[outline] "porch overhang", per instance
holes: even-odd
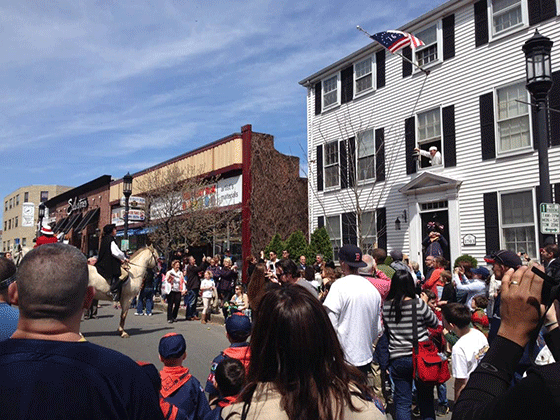
[[[405,195],[415,195],[447,191],[457,191],[462,183],[462,181],[446,177],[429,172],[424,172],[398,190]]]

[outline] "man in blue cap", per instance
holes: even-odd
[[[325,301],[324,305],[342,346],[347,362],[358,368],[367,376],[373,357],[373,343],[377,340],[381,330],[380,318],[381,296],[377,289],[365,278],[358,274],[358,268],[368,266],[362,259],[362,251],[356,245],[344,245],[339,251],[339,258],[340,266],[345,275],[333,283]]]

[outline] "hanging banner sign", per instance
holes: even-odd
[[[34,225],[34,221],[35,205],[32,203],[28,202],[24,202],[22,205],[22,222],[21,226],[24,227],[33,227]]]

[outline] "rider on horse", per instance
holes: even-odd
[[[111,287],[109,293],[112,297],[114,301],[120,300],[120,294],[122,283],[119,278],[121,275],[121,263],[128,261],[125,255],[120,249],[116,243],[115,238],[117,230],[115,224],[109,224],[103,227],[103,237],[100,245],[96,267],[100,275],[104,277]]]

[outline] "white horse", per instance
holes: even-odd
[[[135,252],[131,257],[129,261],[129,267],[128,274],[125,270],[121,276],[121,280],[127,279],[122,286],[121,296],[120,300],[121,310],[120,322],[118,331],[124,339],[130,336],[125,332],[124,326],[130,303],[133,297],[137,296],[148,268],[154,268],[157,264],[157,259],[159,255],[152,245],[142,248]],[[93,299],[113,301],[111,297],[107,295],[110,289],[110,285],[98,272],[95,266],[88,265],[89,273],[89,285],[94,287],[96,291]]]

